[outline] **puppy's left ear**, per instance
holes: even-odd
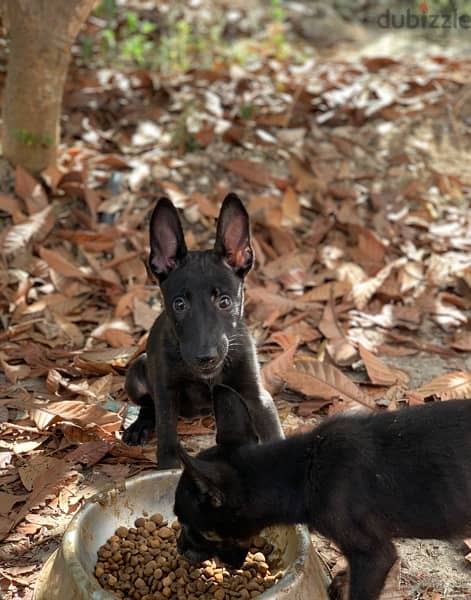
[[[225,497],[220,487],[220,475],[217,470],[216,464],[190,456],[179,442],[177,449],[178,454],[186,472],[191,478],[201,493],[208,496],[212,505],[217,508],[223,505],[225,501]]]
[[[252,267],[254,256],[250,241],[250,232],[249,217],[247,212],[239,198],[235,193],[229,193],[224,200],[220,212],[217,225],[216,239],[214,249],[223,259],[240,277],[244,277]]]

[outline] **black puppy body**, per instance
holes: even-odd
[[[124,434],[125,441],[132,444],[142,443],[156,426],[158,442],[158,468],[168,468],[178,466],[176,425],[178,414],[191,415],[211,410],[209,388],[216,383],[224,383],[239,391],[244,397],[257,434],[262,441],[277,439],[283,436],[277,412],[271,396],[262,388],[254,343],[243,321],[243,281],[253,262],[248,215],[237,196],[231,194],[224,200],[219,216],[214,249],[206,251],[187,251],[177,211],[168,199],[160,199],[152,215],[150,226],[150,269],[159,282],[164,302],[164,310],[153,325],[147,344],[147,352],[134,362],[126,376],[126,390],[130,399],[141,406],[138,419]]]
[[[333,540],[345,554],[350,566],[350,600],[377,600],[387,575],[397,556],[392,539],[398,537],[434,538],[439,539],[465,537],[471,535],[471,400],[442,402],[373,415],[363,414],[338,416],[327,420],[311,432],[262,445],[255,444],[255,434],[242,399],[232,390],[218,386],[214,389],[218,432],[218,445],[193,458],[180,448],[185,468],[176,490],[175,513],[183,525],[178,548],[191,559],[201,560],[213,555],[234,566],[241,563],[248,548],[249,538],[268,525],[304,523]]]

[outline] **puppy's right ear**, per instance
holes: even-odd
[[[217,429],[216,440],[216,444],[235,447],[250,444],[258,443],[258,437],[245,401],[235,390],[228,386],[220,384],[213,386],[213,398]]]
[[[168,276],[168,274],[178,266],[187,253],[187,249],[181,224],[176,208],[168,198],[163,197],[158,202],[152,214],[150,222],[150,244],[149,267],[153,275],[161,282]]]

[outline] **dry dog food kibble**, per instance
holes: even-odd
[[[219,565],[213,560],[207,560],[198,565],[192,565],[184,557],[179,555],[176,548],[176,539],[179,525],[176,521],[169,526],[161,514],[157,513],[148,518],[139,517],[132,528],[120,527],[98,551],[98,558],[95,568],[95,575],[104,589],[112,591],[118,598],[137,600],[248,600],[256,597],[275,583],[283,574],[278,571],[272,573],[280,559],[273,546],[260,536],[254,537],[253,544],[241,569],[227,569]]]

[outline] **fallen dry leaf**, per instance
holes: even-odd
[[[103,350],[97,350],[85,351],[74,359],[74,364],[85,372],[95,374],[104,374],[112,372],[116,368],[124,368],[128,363],[130,359],[134,357],[136,350],[133,346],[126,348],[110,348]]]
[[[89,467],[94,465],[97,463],[113,448],[114,442],[107,440],[94,440],[82,444],[67,454],[67,460],[71,463],[75,464],[79,463]]]
[[[333,297],[331,297],[325,306],[323,315],[318,327],[327,340],[327,350],[332,360],[339,366],[351,365],[357,357],[357,351],[354,346],[350,343],[340,326],[335,311]]]
[[[264,365],[261,371],[264,386],[270,394],[276,395],[282,388],[284,383],[284,379],[282,373],[292,367],[298,344],[297,338],[292,345],[287,348],[272,360]]]
[[[295,224],[299,222],[300,218],[300,210],[301,208],[299,200],[296,193],[292,187],[287,187],[284,193],[281,206],[282,208],[283,216],[290,222]]]
[[[294,334],[289,333],[285,331],[277,331],[273,333],[269,339],[269,341],[273,341],[279,345],[283,349],[281,350],[286,350],[290,348],[294,345],[299,343],[299,337]]]
[[[0,568],[0,574],[5,578],[14,584],[26,587],[32,584],[37,575],[37,567],[35,564],[33,565],[16,567]],[[39,529],[39,527],[35,530]]]
[[[403,258],[400,258],[390,263],[378,272],[375,276],[364,281],[361,281],[353,285],[352,290],[352,295],[355,305],[358,310],[364,309],[370,300],[383,284],[389,276],[393,270],[398,268],[406,264],[407,259]]]
[[[455,349],[466,352],[471,352],[471,331],[456,331],[452,340],[451,345]]]
[[[48,205],[48,199],[43,186],[24,169],[19,164],[16,168],[15,179],[15,191],[18,196],[23,199],[27,207],[29,215],[31,215],[46,208]]]
[[[369,408],[374,408],[374,404],[368,396],[362,392],[360,388],[338,369],[333,366],[314,359],[296,362],[296,369],[290,369],[281,371],[282,378],[290,388],[311,398],[321,398],[327,400],[332,400],[336,398],[340,398],[351,403],[360,404]]]
[[[75,348],[82,348],[84,343],[85,337],[81,329],[76,325],[65,317],[55,312],[54,311],[53,316],[55,322],[58,326],[64,338],[64,345],[69,345]]]
[[[32,408],[31,415],[35,423],[40,429],[44,430],[53,425],[57,425],[63,422],[70,422],[82,428],[89,428],[93,425],[96,425],[110,433],[120,430],[121,424],[121,418],[115,413],[106,410],[98,405],[88,404],[82,401],[74,400],[68,401],[52,402],[40,408]]]
[[[471,397],[471,372],[453,372],[435,378],[428,383],[421,386],[412,392],[424,398],[435,396],[442,400],[446,400]]]
[[[112,348],[128,347],[132,346],[134,342],[134,338],[130,332],[130,327],[128,323],[123,320],[113,320],[99,325],[90,333],[93,337],[107,341]]]
[[[318,308],[316,304],[288,298],[279,294],[272,293],[261,287],[253,287],[247,290],[247,296],[249,301],[254,304],[253,310],[255,318],[262,320],[266,320],[275,310],[278,314],[278,318],[294,310],[298,309],[303,311]]]
[[[6,449],[11,450],[13,453],[18,455],[27,454],[40,447],[49,437],[44,435],[39,435],[41,436],[36,436],[32,439],[21,441],[16,441],[11,442],[6,439],[2,439],[0,442],[0,449]]]
[[[380,359],[359,343],[359,352],[367,370],[369,377],[373,384],[382,385],[394,385],[399,384],[403,386],[407,384],[409,380],[409,376],[401,370],[392,368],[383,363]]]
[[[299,338],[301,343],[305,343],[312,342],[320,338],[321,336],[320,332],[312,326],[305,320],[306,316],[304,313],[301,313],[303,320],[293,322],[285,327],[284,332],[285,333],[291,336],[295,336]]]
[[[25,495],[19,495],[11,494],[3,492],[0,492],[0,515],[6,516],[11,510],[16,503],[22,502],[29,496]]]
[[[204,435],[213,434],[215,430],[215,424],[214,419],[206,417],[202,418],[194,419],[190,421],[179,419],[177,426],[177,430],[180,435]]]
[[[82,278],[85,274],[72,263],[62,256],[57,252],[41,246],[39,253],[42,259],[53,269],[58,273],[66,277],[71,277]]]
[[[296,413],[299,417],[304,418],[310,418],[314,415],[318,413],[324,406],[330,402],[329,400],[316,399],[318,400],[305,400],[299,404],[297,408]],[[308,426],[308,431],[312,430],[312,426]]]
[[[18,220],[24,220],[25,217],[22,211],[23,207],[19,199],[12,196],[0,193],[0,208],[1,210],[10,214],[14,217],[14,223]]]
[[[240,159],[221,160],[220,164],[223,168],[227,169],[240,176],[250,182],[263,186],[269,186],[271,182],[272,178],[271,174],[263,164],[258,162]]]
[[[301,300],[307,302],[319,302],[328,300],[332,296],[334,299],[345,296],[351,289],[351,285],[347,282],[340,281],[342,282],[332,282],[321,285],[310,290],[300,297]]]
[[[209,200],[208,197],[203,194],[198,192],[194,192],[190,197],[190,200],[196,202],[201,213],[206,216],[212,218],[217,218],[219,213],[219,209],[217,205]]]
[[[48,206],[39,212],[34,214],[22,223],[13,226],[8,230],[3,242],[3,252],[8,256],[27,246],[34,237],[45,233],[45,228],[51,228],[53,223],[50,219],[52,207]]]
[[[31,370],[29,366],[24,364],[12,365],[7,362],[4,358],[4,354],[0,352],[0,364],[6,377],[11,383],[16,384],[17,381],[25,378],[29,376]]]
[[[55,459],[48,456],[48,461],[54,460],[52,467],[49,462],[39,473],[32,482],[32,491],[25,503],[17,512],[9,513],[7,520],[0,521],[0,539],[2,539],[7,535],[9,531],[29,515],[30,511],[46,498],[50,494],[57,494],[62,481],[73,474],[75,464],[84,461],[85,457],[90,456],[91,446],[85,444],[80,446],[61,459]],[[95,458],[97,449],[95,444],[92,454]],[[103,451],[103,444],[99,450]]]
[[[133,316],[136,326],[140,327],[146,331],[150,329],[161,311],[161,307],[160,304],[152,306],[136,297],[135,296],[133,303]]]
[[[48,470],[56,470],[59,466],[62,460],[51,456],[38,455],[30,457],[30,460],[17,468],[23,485],[28,491],[32,490],[36,479]]]
[[[30,511],[44,500],[47,495],[55,492],[62,481],[71,470],[71,465],[66,461],[59,461],[56,469],[51,470],[47,469],[35,480],[33,489],[26,502],[18,511],[10,513],[7,519],[0,522],[0,541],[8,534],[10,530],[23,520],[28,515]]]
[[[360,228],[358,234],[358,247],[350,250],[350,254],[353,259],[360,264],[367,273],[377,273],[384,265],[384,260],[386,249],[384,245],[373,232],[365,228]]]
[[[289,254],[283,253],[283,255],[273,260],[266,263],[260,271],[267,277],[274,280],[278,280],[283,284],[285,288],[289,288],[289,286],[285,285],[283,279],[288,274],[299,274],[300,281],[307,277],[307,273],[310,269],[315,258],[314,253],[300,253],[299,251],[295,251]]]
[[[114,432],[111,432],[105,427],[92,423],[85,427],[76,424],[70,421],[61,420],[56,424],[54,426],[54,431],[62,433],[66,442],[73,444],[78,444],[80,448],[86,444],[101,441],[112,443],[116,442],[116,436]]]

